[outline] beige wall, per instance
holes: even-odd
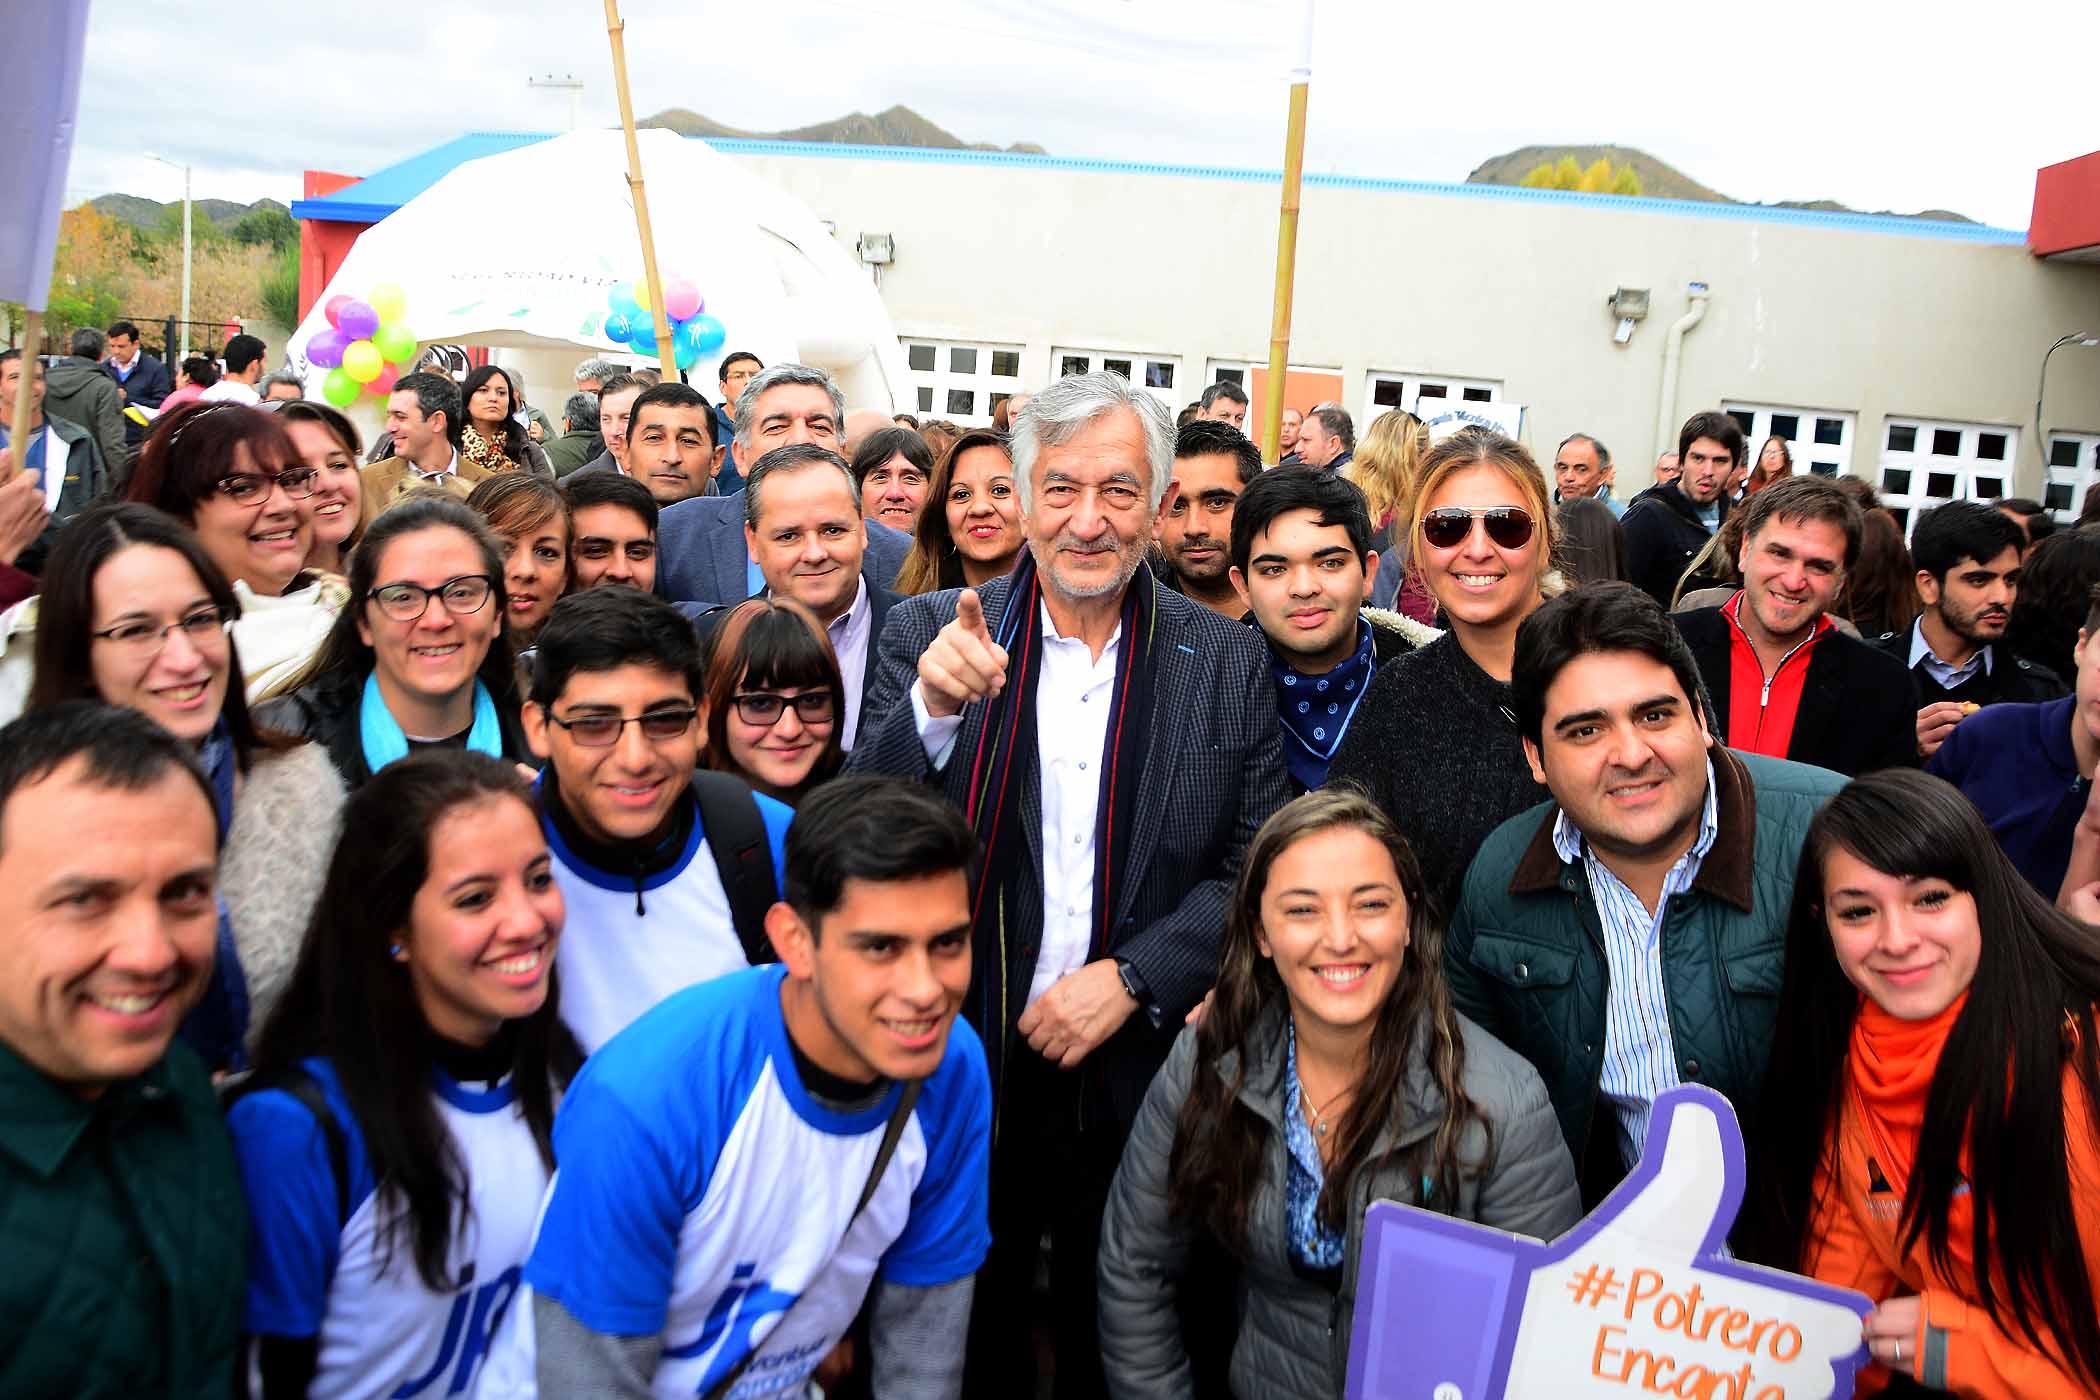
[[[2100,330],[2100,268],[2040,263],[2020,247],[1506,197],[1314,186],[1304,192],[1291,363],[1341,371],[1347,404],[1361,419],[1368,371],[1421,371],[1502,381],[1502,397],[1528,406],[1526,437],[1543,453],[1578,428],[1605,439],[1621,463],[1621,495],[1645,483],[1654,459],[1665,337],[1695,279],[1713,289],[1706,319],[1686,337],[1673,421],[1728,400],[1850,411],[1859,416],[1851,469],[1871,476],[1886,416],[1972,421],[2019,429],[2018,491],[2039,496],[2042,473],[2032,420],[2037,367],[2051,340],[2068,329]],[[1183,401],[1197,396],[1207,358],[1266,359],[1277,213],[1275,184],[1228,178],[957,163],[737,154],[760,175],[804,198],[849,249],[862,230],[895,234],[896,262],[881,271],[881,293],[903,335],[1023,344],[1025,378],[1047,379],[1052,344],[1179,354]],[[2100,350],[2065,349],[2052,360],[2045,422],[2053,429],[2100,432]],[[1619,285],[1651,288],[1654,306],[1627,346],[1614,345],[1606,297]]]

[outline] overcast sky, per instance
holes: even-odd
[[[1307,151],[1308,171],[1457,182],[1482,160],[1523,145],[1611,143],[1639,147],[1728,196],[1756,200],[1834,198],[1862,210],[1948,208],[1999,226],[2026,228],[2037,167],[2100,149],[2100,5],[2087,0],[1891,5],[1799,0],[1711,6],[1664,3],[1412,5],[1401,0],[1318,0]],[[1273,167],[1280,165],[1288,73],[1300,43],[1302,0],[791,0],[784,4],[628,0],[624,5],[636,116],[679,105],[744,130],[777,130],[904,103],[967,141],[1034,142],[1059,155]],[[93,9],[69,198],[121,191],[166,200],[181,196],[181,175],[143,158],[146,150],[193,166],[196,197],[295,200],[308,167],[364,175],[469,130],[563,130],[569,96],[527,88],[528,76],[572,74],[584,81],[583,124],[618,121],[602,7],[596,0],[452,0],[416,7],[325,0],[243,11],[183,3],[141,11],[103,0]]]

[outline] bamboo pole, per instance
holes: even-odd
[[[646,198],[628,80],[624,46],[624,22],[619,15],[617,0],[604,0],[615,81],[628,159],[628,179],[638,224],[646,280],[661,367],[666,382],[680,383],[668,317],[663,308],[663,280],[660,276]]]
[[[1268,374],[1260,439],[1263,460],[1273,466],[1280,458],[1280,422],[1284,399],[1293,309],[1296,240],[1301,199],[1303,156],[1311,61],[1314,0],[1305,0],[1302,56],[1292,75],[1281,202]]]
[[[16,470],[24,469],[27,457],[28,432],[39,343],[42,332],[43,311],[28,308],[25,318],[20,378],[15,396],[9,408],[9,439],[12,464]]]

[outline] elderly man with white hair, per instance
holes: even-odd
[[[1172,417],[1156,397],[1106,372],[1064,377],[1034,395],[1013,425],[1012,458],[1027,547],[1013,573],[980,587],[908,598],[891,609],[879,642],[881,661],[852,760],[853,768],[934,783],[972,820],[984,845],[984,871],[974,905],[972,982],[963,1008],[985,1043],[1000,1126],[992,1164],[992,1253],[979,1277],[965,1394],[1033,1395],[1032,1288],[1041,1235],[1052,1235],[1052,1325],[1059,1396],[1105,1394],[1096,1321],[1095,1263],[1106,1196],[1134,1115],[1186,1016],[1213,982],[1229,896],[1248,840],[1287,796],[1269,662],[1259,634],[1165,588],[1146,566],[1147,549],[1175,490]]]

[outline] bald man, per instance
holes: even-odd
[[[863,439],[874,432],[894,426],[891,416],[886,411],[864,410],[850,410],[846,415],[843,424],[840,452],[850,463],[854,451]]]

